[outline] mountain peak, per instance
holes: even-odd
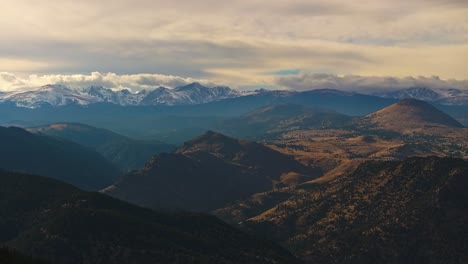
[[[127,96],[131,94],[131,92],[127,89],[123,89],[116,92]]]
[[[39,89],[39,91],[70,91],[73,90],[63,85],[59,84],[48,84],[41,86]]]
[[[174,91],[179,92],[183,91],[200,90],[209,89],[209,88],[204,86],[197,82],[192,83],[174,88]]]
[[[404,98],[400,100],[396,103],[399,105],[417,106],[422,107],[420,106],[428,105],[427,103],[421,100],[420,100],[413,98]]]
[[[202,134],[185,143],[181,148],[179,148],[178,152],[184,152],[188,151],[190,152],[195,151],[201,149],[212,149],[214,146],[237,145],[239,144],[239,140],[235,139],[214,131],[210,130]]]
[[[222,134],[214,131],[213,130],[209,130],[207,131],[203,134],[198,137],[200,138],[229,138],[229,137]]]
[[[309,92],[313,93],[330,94],[342,95],[346,96],[355,94],[354,92],[344,91],[336,89],[326,88],[322,89],[316,89],[308,91]]]
[[[433,127],[442,127],[463,128],[463,126],[457,121],[445,113],[430,104],[423,101],[411,98],[405,98],[394,104],[361,118],[361,120],[368,124],[371,124],[376,127],[400,132],[407,132],[416,129],[421,129]]]
[[[223,135],[214,131],[207,132],[187,142],[174,153],[159,154],[153,157],[143,170],[132,172],[124,177],[111,188],[106,189],[105,193],[126,199],[138,204],[150,206],[160,205],[192,210],[211,210],[249,196],[255,193],[262,192],[271,188],[275,182],[281,180],[281,175],[292,172],[304,175],[309,179],[313,179],[320,175],[320,172],[305,166],[291,157],[258,143],[240,140]]]

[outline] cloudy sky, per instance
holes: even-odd
[[[242,89],[262,87],[305,89],[324,86],[328,83],[345,85],[351,80],[363,83],[376,82],[403,84],[426,83],[466,87],[468,50],[468,0],[458,0],[235,0],[231,1],[207,0],[79,0],[50,0],[46,1],[28,0],[2,0],[0,11],[0,90],[9,90],[55,82],[73,85],[96,83],[114,88],[163,85],[172,87],[196,80],[206,84],[226,84]]]

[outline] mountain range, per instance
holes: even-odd
[[[0,102],[13,104],[21,107],[36,108],[48,105],[58,107],[72,104],[81,105],[87,105],[97,103],[110,103],[118,105],[127,106],[162,105],[185,105],[202,104],[223,99],[239,97],[246,95],[251,95],[271,93],[279,97],[288,97],[293,96],[298,93],[305,94],[309,92],[316,93],[330,92],[339,93],[343,95],[358,94],[360,92],[347,92],[330,89],[320,89],[302,92],[290,91],[276,91],[261,89],[250,92],[240,92],[225,86],[216,86],[211,88],[204,86],[199,83],[192,83],[187,85],[174,88],[159,87],[151,90],[141,90],[137,93],[133,93],[126,89],[116,91],[100,86],[91,86],[84,88],[72,88],[57,84],[50,84],[40,87],[27,90],[0,93]],[[398,90],[375,92],[368,94],[380,97],[397,99],[410,98],[431,102],[443,105],[468,105],[468,91],[456,89],[441,89],[435,90],[424,87],[414,87]]]
[[[35,109],[0,103],[0,122],[22,123],[56,121],[27,129],[0,127],[0,167],[16,172],[0,171],[0,245],[54,263],[266,263],[297,263],[292,255],[274,243],[279,243],[306,263],[464,263],[468,259],[465,249],[467,244],[466,211],[468,198],[465,193],[468,151],[466,147],[467,128],[441,110],[441,105],[408,98],[399,100],[332,90],[318,90],[305,92],[259,91],[254,94],[220,100],[202,104],[164,106],[122,106],[111,103],[99,103],[84,105],[42,106]],[[172,151],[159,153],[159,142],[152,137],[137,140],[109,130],[113,126],[138,130],[153,136],[166,128],[169,135],[210,130],[188,140]],[[91,190],[101,189],[100,193],[85,192],[58,180]],[[119,178],[110,172],[125,168],[132,168]],[[22,174],[17,172],[40,174],[57,179]],[[205,213],[213,214],[232,225],[230,226]],[[463,109],[463,106],[443,106],[449,109]],[[251,137],[260,142],[244,140]]]
[[[33,108],[18,107],[13,103],[0,103],[0,124],[26,127],[41,126],[56,123],[80,123],[110,130],[131,138],[158,140],[173,144],[179,144],[196,136],[208,130],[216,130],[232,136],[245,136],[241,133],[230,133],[228,128],[238,121],[247,120],[249,113],[274,105],[289,104],[311,107],[315,112],[328,111],[332,116],[332,112],[348,116],[363,116],[379,110],[397,102],[397,99],[380,97],[334,90],[315,90],[302,92],[282,91],[258,91],[253,94],[219,100],[201,104],[175,105],[123,106],[111,103],[95,103],[87,105],[79,105],[73,104],[54,107],[49,105]],[[464,125],[468,125],[468,105],[448,105],[432,104],[437,108],[449,114]],[[309,115],[308,121],[310,125],[316,121],[315,128],[319,124],[318,115]],[[291,126],[295,123],[300,125],[302,123],[292,119],[281,125]],[[325,128],[335,126],[339,123],[331,124],[324,123]],[[252,127],[263,126],[259,124],[255,124],[248,129],[254,132]]]
[[[0,102],[9,102],[21,107],[36,108],[46,105],[55,106],[61,106],[73,104],[80,105],[86,105],[105,102],[120,105],[166,105],[199,104],[222,99],[236,97],[242,94],[225,86],[218,86],[211,88],[205,87],[198,83],[193,83],[188,85],[177,87],[173,89],[160,87],[150,91],[142,90],[137,93],[132,93],[127,89],[116,91],[100,86],[92,86],[80,89],[76,89],[57,84],[51,84],[30,90],[5,93],[0,93]]]

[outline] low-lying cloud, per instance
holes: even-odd
[[[121,75],[114,73],[107,73],[93,72],[89,75],[83,74],[75,74],[69,75],[61,74],[39,75],[34,74],[23,77],[20,77],[14,74],[6,72],[0,72],[0,91],[28,90],[48,84],[61,84],[73,88],[80,88],[92,86],[101,86],[115,90],[128,89],[134,92],[144,89],[153,89],[162,86],[171,88],[197,82],[207,86],[212,86],[216,85],[212,81],[201,79],[188,78],[177,76],[157,74],[129,74]]]
[[[4,72],[0,72],[0,91],[6,92],[10,91],[31,90],[47,84],[59,84],[74,88],[82,88],[92,86],[101,86],[115,90],[128,89],[133,92],[135,92],[145,89],[150,90],[161,86],[169,88],[173,88],[189,84],[194,82],[198,82],[205,86],[212,87],[218,85],[229,85],[233,88],[238,88],[238,86],[232,83],[221,83],[217,80],[201,79],[169,75],[144,73],[138,74],[122,74],[93,72],[89,74],[48,74],[43,75],[35,74],[24,76],[19,76],[12,73]],[[386,76],[336,75],[334,74],[301,72],[297,74],[291,75],[275,76],[270,84],[264,86],[270,89],[284,89],[301,91],[317,89],[336,89],[346,91],[351,91],[365,93],[377,93],[381,91],[391,91],[415,87],[424,87],[432,89],[449,89],[453,88],[468,91],[468,80],[442,79],[437,76],[398,77]]]
[[[311,73],[303,72],[297,75],[280,76],[275,79],[275,83],[279,86],[285,89],[295,90],[334,89],[349,91],[364,92],[369,93],[383,91],[389,91],[415,87],[424,87],[432,89],[447,89],[452,88],[468,90],[468,80],[458,80],[452,79],[444,80],[436,76],[426,77],[422,76],[414,77],[410,76],[401,78],[397,77],[363,76],[355,75],[348,75],[340,76],[331,74]]]

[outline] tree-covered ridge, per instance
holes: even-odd
[[[99,193],[84,192],[74,187],[52,179],[2,171],[0,175],[0,243],[26,254],[45,259],[57,264],[92,263],[235,263],[295,263],[295,258],[282,248],[270,242],[255,238],[229,226],[216,218],[205,214],[176,212],[158,212],[134,206]]]

